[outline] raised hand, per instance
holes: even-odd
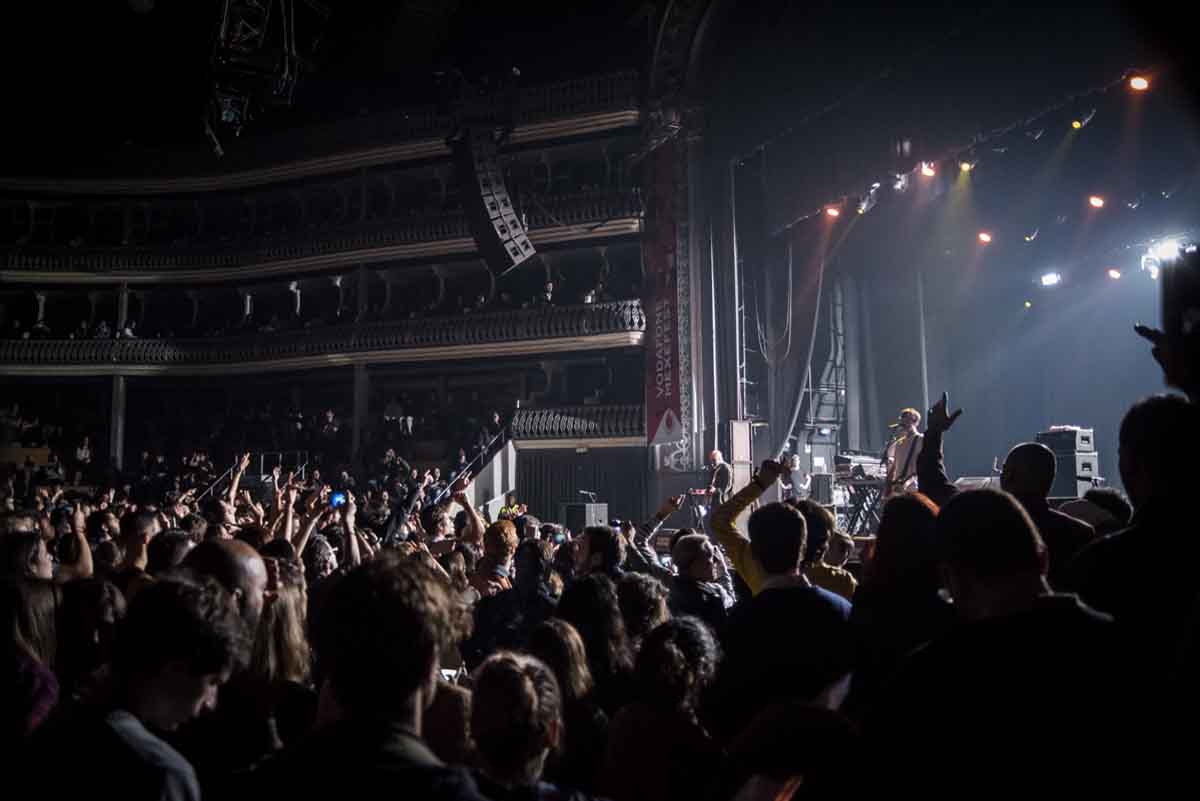
[[[928,410],[927,421],[927,431],[942,432],[949,430],[962,413],[961,409],[948,414],[948,393],[943,392],[941,398]]]
[[[764,486],[769,487],[789,472],[789,468],[781,462],[769,459],[763,462],[758,472],[759,482]]]
[[[250,465],[251,459],[251,454],[248,452],[242,454],[238,462],[237,468],[237,472],[244,474]]]
[[[465,496],[466,491],[470,486],[471,476],[469,471],[465,471],[462,475],[457,478],[451,488],[452,496],[457,501],[460,495]]]

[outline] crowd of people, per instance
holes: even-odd
[[[888,792],[940,797],[986,792],[1066,796],[1173,786],[1186,779],[1186,725],[1195,706],[1200,623],[1186,461],[1200,446],[1200,412],[1183,396],[1161,395],[1139,402],[1126,413],[1119,435],[1121,481],[1129,494],[1097,492],[1071,516],[1047,503],[1056,463],[1044,446],[1022,442],[1005,459],[1000,489],[960,490],[947,478],[942,457],[962,412],[950,412],[945,396],[927,412],[925,444],[917,458],[919,491],[891,497],[861,564],[846,565],[853,547],[826,508],[807,498],[761,504],[761,496],[788,477],[792,465],[767,460],[747,485],[716,508],[706,532],[683,528],[658,536],[685,499],[667,498],[651,520],[571,530],[538,519],[514,497],[489,521],[469,501],[470,473],[420,472],[388,450],[366,479],[274,473],[263,488],[246,490],[247,453],[212,493],[199,481],[71,494],[36,478],[0,521],[0,612],[5,627],[3,744],[10,757],[60,796],[102,793],[128,798],[323,797],[390,790],[415,799],[779,799]],[[194,477],[221,473],[204,452],[185,460]]]

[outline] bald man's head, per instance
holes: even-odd
[[[1047,447],[1039,443],[1027,442],[1015,446],[1006,457],[1001,478],[1001,486],[1004,491],[1019,497],[1047,498],[1053,485],[1056,471],[1056,459],[1054,453]]]
[[[265,564],[262,558],[253,548],[238,540],[209,540],[191,549],[181,566],[203,575],[211,577],[235,597],[242,616],[253,632],[256,627],[263,608],[263,600],[268,578]]]

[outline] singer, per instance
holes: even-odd
[[[893,495],[916,492],[918,488],[917,477],[917,460],[923,444],[923,437],[917,429],[922,416],[915,408],[904,408],[899,414],[898,421],[889,426],[892,430],[892,437],[885,452],[886,470],[886,482],[883,496],[885,500]]]

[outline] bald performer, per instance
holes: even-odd
[[[1093,526],[1050,508],[1047,500],[1056,475],[1056,457],[1050,449],[1039,443],[1027,442],[1016,445],[1006,457],[1001,476],[1001,488],[1016,497],[1035,523],[1047,548],[1049,560],[1048,580],[1055,590],[1066,591],[1066,567],[1076,553],[1095,538]]]
[[[265,561],[252,547],[238,540],[209,540],[193,548],[184,559],[182,566],[203,575],[211,577],[236,598],[239,611],[251,631],[255,631],[262,612],[268,577]]]

